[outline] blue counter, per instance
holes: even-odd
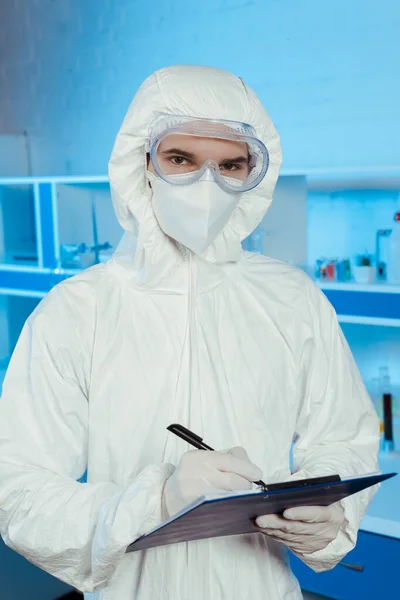
[[[356,546],[335,569],[322,573],[316,573],[291,554],[291,562],[292,568],[303,589],[327,596],[336,600],[388,600],[400,598],[398,578],[398,571],[400,564],[400,475],[383,483],[375,496],[362,523]],[[380,467],[383,472],[400,472],[400,453],[390,455],[380,454]]]

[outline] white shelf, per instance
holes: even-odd
[[[372,517],[367,514],[361,522],[360,529],[367,532],[376,534],[400,539],[400,522],[390,520],[378,517]]]
[[[382,282],[371,284],[359,284],[355,282],[341,282],[321,280],[317,280],[316,282],[319,287],[323,290],[352,291],[378,293],[383,293],[400,294],[400,285],[394,285]]]
[[[317,169],[308,168],[300,169],[281,169],[281,176],[302,176],[306,178],[307,186],[310,191],[327,191],[371,189],[389,189],[400,190],[400,165],[389,165],[391,166],[377,167],[339,168]]]
[[[34,290],[26,290],[16,289],[10,288],[0,287],[0,295],[14,296],[23,297],[28,297],[42,299],[47,295],[47,292],[38,291]]]
[[[342,315],[338,314],[337,316],[339,323],[348,323],[364,325],[368,325],[388,327],[400,327],[400,319],[396,319],[373,317],[369,317],[350,315]]]
[[[49,183],[72,184],[80,184],[103,183],[109,183],[109,180],[107,176],[57,176],[37,176],[35,177],[10,177],[8,178],[0,177],[0,185],[13,185],[28,184]]]
[[[25,265],[14,265],[3,263],[5,264],[0,263],[0,271],[9,271],[23,273],[34,273],[45,274],[62,275],[71,276],[76,275],[84,269],[72,269],[56,268],[54,269],[37,267],[33,266],[32,267]]]
[[[289,168],[282,168],[280,173],[284,176],[295,176],[304,175],[310,177],[325,179],[334,177],[338,179],[342,177],[360,177],[362,176],[368,178],[379,176],[383,176],[391,177],[400,176],[400,164],[395,165],[362,167],[340,167],[318,168],[307,167]]]
[[[8,271],[24,273],[50,273],[53,271],[50,269],[41,267],[17,264],[3,263],[0,262],[0,271]]]

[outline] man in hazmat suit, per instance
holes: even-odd
[[[112,259],[56,286],[28,319],[12,358],[4,384],[0,408],[0,531],[5,543],[43,569],[97,600],[188,600],[301,599],[301,591],[287,563],[288,547],[317,572],[334,567],[354,545],[358,528],[372,494],[369,490],[329,507],[299,508],[279,516],[260,517],[254,534],[194,541],[125,554],[127,545],[204,492],[249,488],[260,477],[269,482],[331,474],[348,476],[377,470],[378,425],[376,416],[329,302],[302,271],[266,257],[243,252],[240,244],[260,222],[270,204],[281,164],[280,138],[255,93],[238,78],[218,69],[177,65],[156,72],[144,82],[135,97],[116,140],[109,168],[113,200],[118,218],[126,233]],[[175,421],[203,435],[211,447],[230,449],[213,453],[193,450],[165,429]],[[293,444],[293,476],[289,467]],[[78,482],[87,469],[87,483]]]

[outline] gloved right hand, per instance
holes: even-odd
[[[250,490],[253,482],[262,478],[262,471],[251,462],[245,449],[240,447],[236,447],[226,451],[218,452],[199,450],[189,451],[182,455],[181,459],[174,472],[166,481],[163,493],[163,510],[165,519],[172,516],[192,501],[206,493],[218,493],[236,490]]]

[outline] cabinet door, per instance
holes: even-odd
[[[53,600],[61,597],[71,591],[71,587],[51,576],[27,561],[27,560],[6,546],[0,538],[0,573],[1,589],[0,596],[1,600]]]
[[[400,540],[360,531],[357,544],[354,550],[347,555],[335,569],[322,573],[315,573],[295,556],[291,555],[291,566],[303,589],[324,595],[339,600],[374,600],[388,598],[400,598],[398,575],[400,560]]]
[[[0,263],[22,266],[33,267],[38,266],[38,258],[36,232],[36,221],[34,205],[34,197],[33,186],[30,184],[21,184],[17,185],[0,185]]]

